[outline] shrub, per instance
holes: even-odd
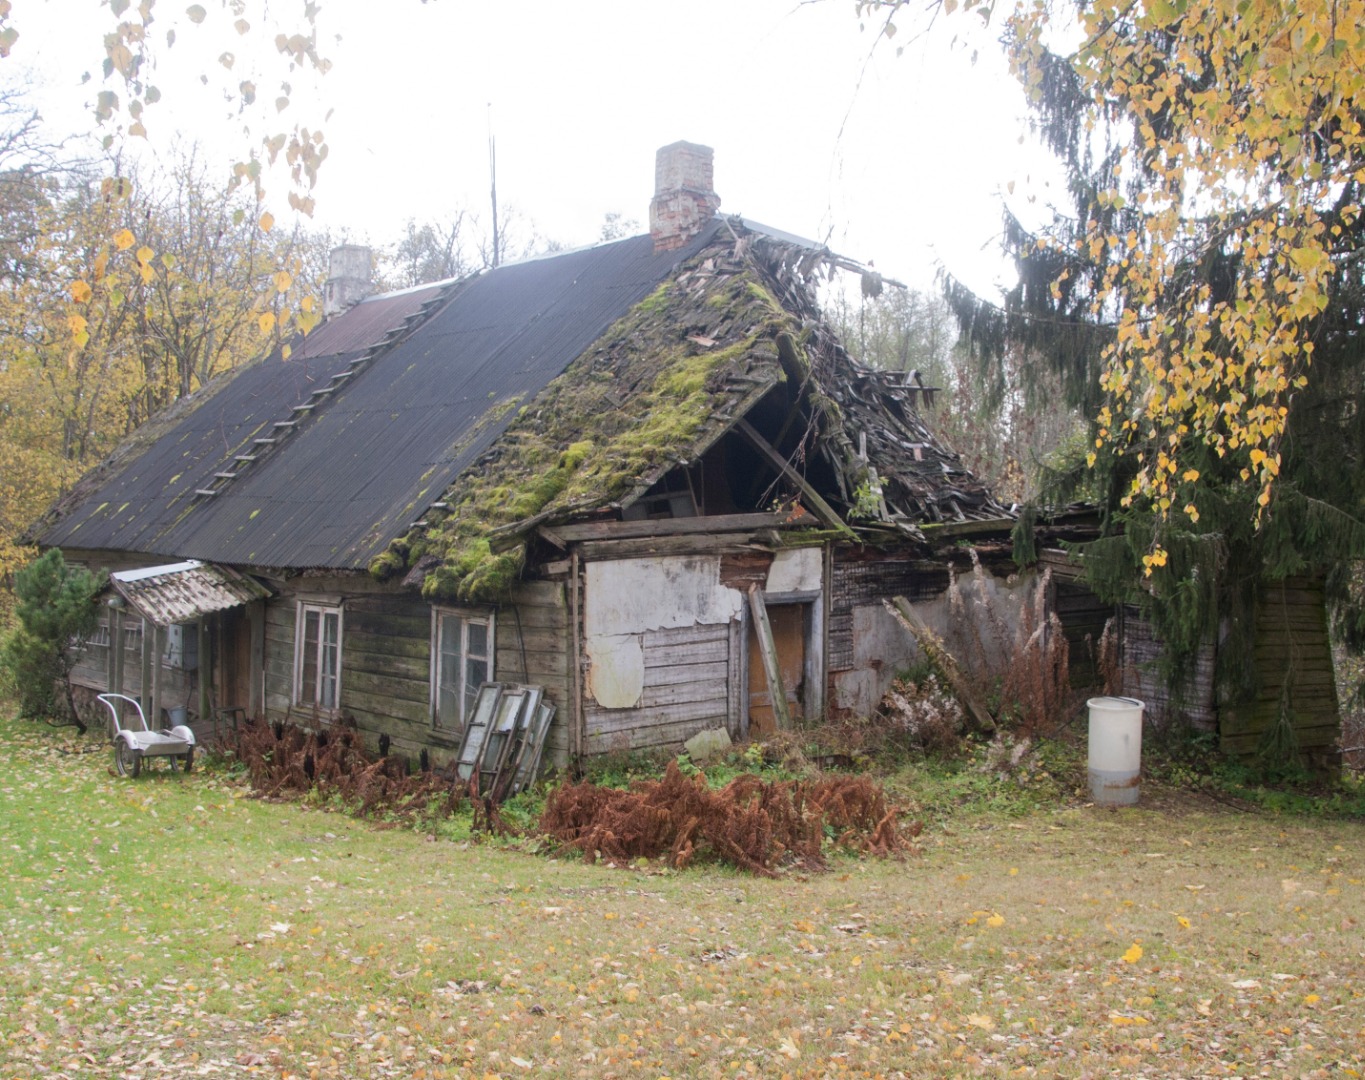
[[[915,678],[908,674],[895,679],[879,704],[877,714],[892,731],[900,734],[908,746],[927,754],[947,754],[957,750],[959,734],[965,719],[962,706],[940,682],[937,674],[929,673]]]

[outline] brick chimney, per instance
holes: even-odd
[[[650,206],[650,229],[656,253],[681,248],[714,216],[720,205],[720,199],[713,189],[713,151],[710,147],[682,141],[658,149],[656,156],[656,191]]]
[[[372,252],[368,246],[348,244],[334,248],[330,253],[329,266],[329,277],[324,285],[323,314],[329,316],[340,313],[374,293]]]

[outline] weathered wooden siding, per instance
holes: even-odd
[[[808,604],[805,651],[808,662],[803,695],[812,712],[822,708],[825,552],[817,546],[787,548],[756,559],[748,549],[734,552],[695,551],[664,554],[642,553],[631,547],[623,557],[606,558],[615,549],[603,542],[593,547],[596,558],[583,562],[584,597],[581,636],[583,644],[583,749],[584,755],[675,748],[700,731],[724,727],[734,739],[747,733],[747,636],[750,588],[757,588],[770,604]],[[706,537],[672,537],[701,545]]]
[[[1170,686],[1162,676],[1160,661],[1165,647],[1135,606],[1127,605],[1122,608],[1120,615],[1120,693],[1144,702],[1144,723],[1156,728],[1164,728],[1173,724],[1187,725],[1197,730],[1212,732],[1218,728],[1218,710],[1215,696],[1214,675],[1216,652],[1214,643],[1209,641],[1202,644],[1187,677],[1176,687]]]
[[[462,732],[435,729],[431,713],[432,605],[416,595],[360,578],[309,579],[288,585],[266,608],[266,699],[268,716],[308,724],[314,720],[311,708],[292,706],[296,607],[299,600],[319,602],[343,601],[340,715],[352,718],[373,747],[381,734],[389,736],[391,752],[417,756],[426,748],[433,764],[442,764],[457,752]],[[563,584],[533,581],[516,587],[511,601],[495,610],[494,679],[539,684],[558,710],[546,750],[546,761],[562,764],[568,757],[569,652],[567,603]]]
[[[1297,577],[1263,584],[1258,590],[1256,610],[1255,668],[1259,681],[1253,701],[1225,704],[1220,711],[1220,745],[1225,752],[1240,756],[1254,755],[1284,709],[1294,731],[1295,742],[1311,764],[1330,767],[1337,764],[1340,733],[1340,715],[1321,579]]]
[[[1145,701],[1147,721],[1159,726],[1177,720],[1219,734],[1221,750],[1236,757],[1256,755],[1284,710],[1293,728],[1295,741],[1310,765],[1334,766],[1340,734],[1340,717],[1321,580],[1298,577],[1261,585],[1257,594],[1254,634],[1254,668],[1259,682],[1250,700],[1218,701],[1215,682],[1215,644],[1210,641],[1201,648],[1189,677],[1175,694],[1160,677],[1158,661],[1163,647],[1134,608],[1124,608],[1122,619],[1122,692]]]
[[[396,594],[349,595],[344,604],[341,697],[342,710],[364,731],[390,735],[391,751],[418,755],[423,747],[455,748],[458,733],[438,731],[432,726],[430,705],[431,607],[418,596]]]
[[[72,684],[90,691],[78,705],[84,718],[95,726],[104,725],[109,718],[104,706],[93,700],[95,694],[110,691],[110,610],[102,605],[97,635],[81,649],[72,672]],[[144,568],[171,561],[119,552],[66,549],[63,554],[68,565],[83,567],[92,571],[110,573]],[[130,696],[141,698],[145,695],[142,683],[142,619],[125,608],[124,627],[124,654],[122,692]],[[161,699],[163,707],[189,706],[191,710],[197,711],[198,672],[189,672],[166,663],[161,664]],[[195,720],[196,734],[209,734],[211,722]],[[159,719],[148,715],[148,722],[155,724]]]
[[[544,750],[544,765],[563,768],[569,763],[573,717],[570,669],[572,646],[567,586],[563,582],[522,582],[513,590],[511,603],[500,606],[496,622],[495,671],[497,679],[539,685],[544,688],[546,700],[556,705],[556,712]]]
[[[1098,669],[1099,645],[1106,626],[1117,615],[1115,606],[1101,601],[1087,586],[1077,581],[1053,578],[1049,605],[1060,621],[1068,644],[1068,667],[1071,685],[1077,687],[1089,687],[1097,685],[1102,681]]]
[[[102,613],[96,634],[79,651],[77,661],[72,671],[72,682],[103,693],[109,689],[110,637],[110,624],[107,607]],[[124,619],[123,642],[124,653],[123,692],[137,697],[141,692],[142,622],[137,616],[129,616]],[[168,666],[163,668],[163,687],[172,686],[175,679],[183,679],[184,673]]]
[[[1098,666],[1100,640],[1108,623],[1114,619],[1113,635],[1117,638],[1119,630],[1117,606],[1101,601],[1082,580],[1083,566],[1078,558],[1061,549],[1045,549],[1039,552],[1038,571],[1050,574],[1051,582],[1048,598],[1048,610],[1057,615],[1068,643],[1068,663],[1071,684],[1079,689],[1097,686],[1103,681]]]
[[[731,698],[729,688],[732,672],[731,623],[723,623],[648,631],[640,635],[644,661],[644,684],[638,705],[633,708],[604,708],[590,700],[585,705],[585,754],[592,754],[674,748],[700,730],[731,726]]]
[[[939,597],[949,586],[949,571],[943,564],[927,564],[921,559],[883,556],[869,549],[853,549],[842,547],[835,550],[830,592],[829,641],[828,669],[831,675],[854,669],[858,662],[854,639],[854,610],[859,607],[880,606],[884,600],[899,595],[914,603]]]
[[[283,719],[291,715],[291,705],[297,593],[287,592],[267,600],[265,608],[264,661],[263,667],[265,712],[268,719]],[[343,687],[345,677],[343,667]]]

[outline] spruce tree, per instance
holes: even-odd
[[[19,623],[0,651],[0,666],[19,700],[21,716],[55,722],[64,703],[70,719],[83,734],[87,730],[76,709],[69,678],[75,657],[72,647],[91,635],[98,623],[98,609],[93,599],[103,585],[103,577],[81,568],[67,566],[60,550],[53,548],[15,575],[16,613]]]

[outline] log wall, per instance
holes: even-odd
[[[279,584],[282,592],[266,606],[265,680],[267,717],[309,725],[333,718],[315,715],[313,708],[292,705],[296,613],[298,601],[326,603],[342,599],[341,706],[336,715],[352,719],[373,748],[381,734],[389,736],[391,753],[405,753],[415,758],[426,748],[433,765],[443,764],[458,751],[461,732],[434,728],[431,709],[432,605],[419,597],[361,577],[307,578]],[[568,760],[569,672],[568,611],[563,584],[534,581],[517,586],[510,603],[499,606],[495,614],[494,680],[539,684],[545,688],[546,699],[556,705],[556,717],[545,750],[546,763],[562,764]]]

